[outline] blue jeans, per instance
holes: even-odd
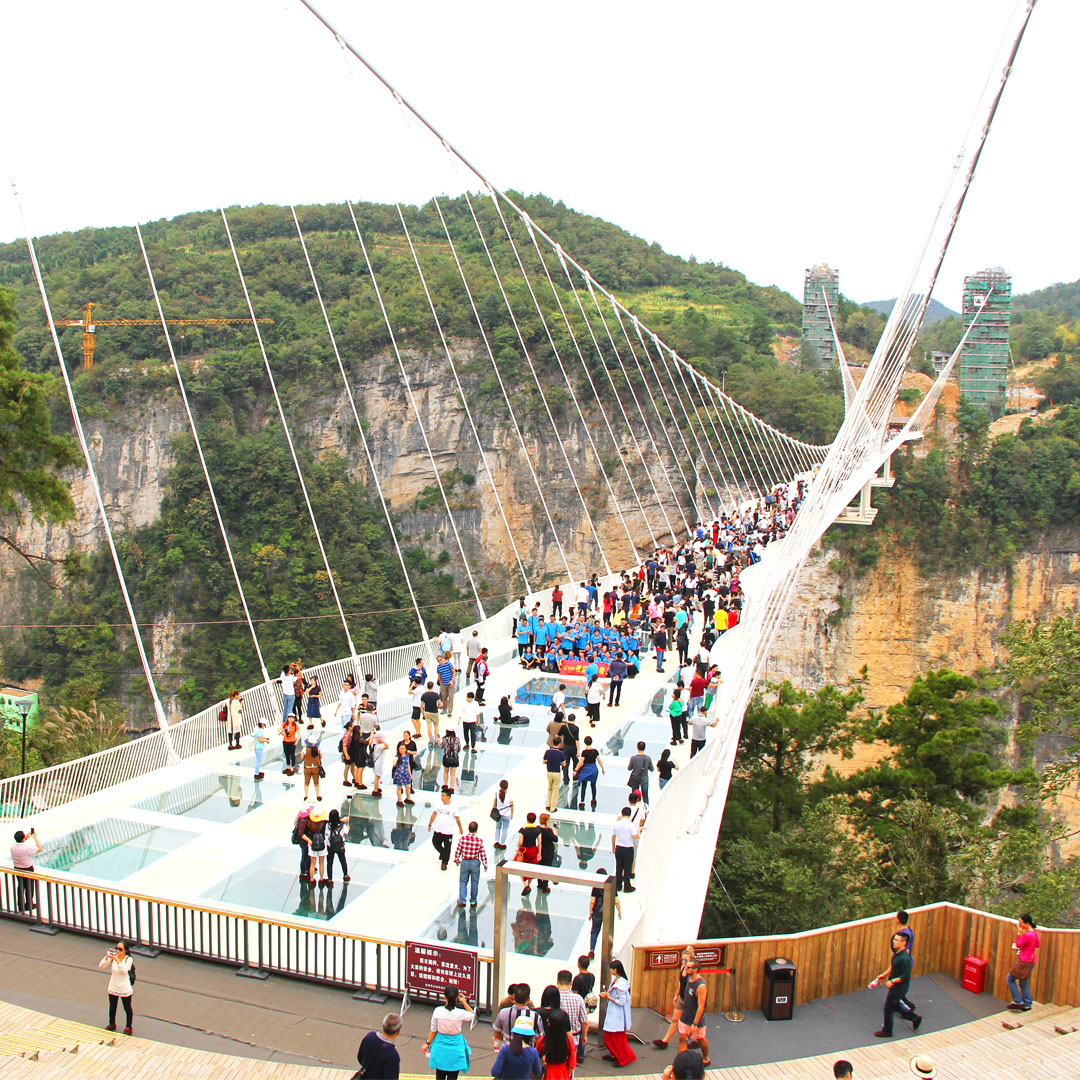
[[[700,696],[698,697],[690,697],[687,703],[687,714],[688,718],[694,716],[698,710],[703,709],[704,696]]]
[[[1015,1004],[1021,1004],[1026,1010],[1032,1006],[1032,999],[1029,986],[1029,980],[1025,979],[1021,980],[1016,979],[1010,971],[1006,980]]]
[[[657,666],[656,670],[659,672],[663,671],[663,664],[665,652],[664,648],[656,648],[656,660]]]
[[[265,743],[257,742],[255,746],[255,773],[258,774],[262,772],[262,765],[265,752]]]
[[[283,695],[283,711],[282,722],[286,723],[290,717],[295,701],[295,694],[290,695]]]
[[[501,844],[505,844],[508,836],[510,821],[509,817],[502,817],[496,822],[495,837],[495,842]]]
[[[473,904],[477,902],[480,879],[480,872],[481,868],[479,859],[463,859],[460,865],[459,876],[459,901],[463,903],[467,900],[466,893],[468,889],[471,893],[469,898]]]
[[[595,951],[596,944],[602,928],[602,922],[594,922],[591,923],[590,938],[590,951]]]

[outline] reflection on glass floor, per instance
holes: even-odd
[[[200,834],[164,827],[152,826],[117,818],[107,818],[45,842],[44,851],[35,860],[37,866],[60,871],[70,871],[111,881],[118,881],[153,863],[185,844],[197,838]]]
[[[609,827],[597,825],[590,821],[571,822],[562,820],[554,826],[558,837],[557,865],[565,869],[579,869],[594,873],[601,869],[614,874],[614,857],[611,851],[611,831]]]
[[[189,816],[219,822],[233,821],[257,809],[290,789],[295,785],[273,781],[255,781],[252,776],[240,777],[227,774],[208,773],[203,776],[133,804],[133,808],[181,816]]]
[[[383,799],[378,800],[355,795],[350,799],[342,799],[339,808],[340,817],[347,825],[345,836],[347,842],[402,851],[408,851],[429,839],[430,835],[424,827],[430,815],[430,808],[419,806],[397,807],[392,788],[384,789]]]
[[[646,742],[646,753],[650,755],[655,763],[664,747],[668,746],[670,739],[670,724],[666,724],[641,720],[634,720],[624,725],[609,738],[602,753],[613,755],[620,755],[627,758],[637,752],[637,741]]]
[[[317,919],[329,920],[388,872],[388,865],[355,858],[355,849],[346,849],[351,883],[341,881],[340,865],[336,865],[334,886],[321,888],[299,880],[300,852],[298,846],[274,847],[241,867],[201,895],[205,898],[224,900],[247,909],[258,909]]]
[[[588,919],[589,895],[587,890],[554,885],[550,894],[537,893],[535,880],[532,895],[524,897],[511,885],[507,906],[506,936],[507,949],[523,955],[547,956],[555,960],[570,961],[580,954],[580,935]],[[457,908],[456,901],[444,907],[422,935],[426,938],[487,948],[491,947],[494,936],[494,882],[481,881],[478,908]]]
[[[489,751],[485,752],[462,751],[454,787],[460,796],[470,796],[483,792],[493,787],[523,760],[521,756]],[[422,774],[414,773],[414,786],[421,790],[432,792],[440,790],[444,781],[441,750],[432,748],[422,752],[420,759]]]
[[[627,804],[630,791],[627,781],[629,774],[622,760],[604,760],[608,772],[597,777],[597,812],[618,815]],[[570,785],[562,784],[558,802],[559,807],[571,809],[580,808],[580,802],[584,798],[586,811],[591,809],[592,787],[589,785],[587,797],[580,789],[580,785],[573,781]]]

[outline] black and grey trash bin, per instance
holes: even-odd
[[[796,972],[796,966],[785,958],[775,958],[765,961],[764,969],[764,981],[761,1008],[767,1020],[789,1020],[793,1018],[793,1012]]]

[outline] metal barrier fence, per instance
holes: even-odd
[[[225,964],[254,977],[278,974],[351,990],[401,995],[405,986],[405,944],[314,927],[62,880],[41,874],[23,875],[24,884],[30,882],[36,905],[29,914],[19,910],[19,876],[15,871],[0,867],[0,916],[40,927],[73,932],[108,940],[123,939],[131,946],[157,950]],[[492,1003],[492,957],[481,953],[480,1008],[489,1009]]]

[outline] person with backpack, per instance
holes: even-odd
[[[531,1022],[533,1036],[543,1036],[543,1024],[541,1018],[531,1003],[531,986],[527,983],[517,983],[508,988],[512,1001],[499,1010],[492,1024],[493,1049],[499,1052],[521,1018]]]
[[[335,857],[339,860],[343,874],[343,881],[348,884],[351,880],[346,859],[344,833],[347,824],[342,821],[338,809],[333,809],[329,812],[326,830],[326,840],[328,857],[327,876],[326,882],[328,886],[333,886],[333,877]]]
[[[326,817],[321,809],[314,808],[309,811],[307,826],[301,840],[308,846],[310,883],[317,884],[321,887],[329,884],[326,874],[325,860],[327,847],[326,832]]]
[[[118,1002],[122,1001],[126,1018],[125,1035],[131,1035],[133,1024],[133,987],[136,977],[134,963],[128,952],[124,941],[118,941],[116,945],[108,951],[99,963],[99,968],[109,970],[110,978],[108,987],[109,1007],[109,1022],[105,1030],[116,1031],[116,1015]]]
[[[451,726],[445,733],[441,741],[442,761],[444,774],[443,785],[449,788],[454,788],[459,764],[460,744],[455,731]]]

